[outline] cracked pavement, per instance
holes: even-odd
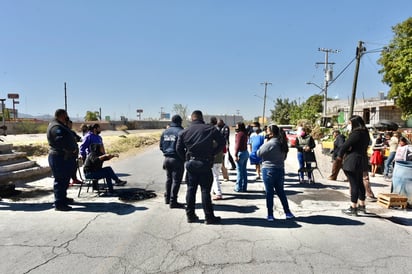
[[[315,169],[316,185],[301,185],[297,182],[296,151],[292,148],[287,159],[285,188],[292,212],[297,216],[292,220],[285,220],[279,199],[275,197],[275,222],[266,221],[266,210],[262,181],[255,181],[253,168],[249,167],[249,184],[247,193],[237,193],[233,191],[236,171],[230,171],[230,182],[222,182],[223,200],[214,201],[215,214],[222,217],[222,225],[206,225],[202,222],[188,224],[183,209],[169,209],[163,202],[163,191],[165,176],[162,166],[162,156],[156,145],[125,159],[121,159],[111,164],[115,171],[129,183],[122,189],[139,188],[156,191],[158,197],[134,202],[124,202],[114,197],[96,197],[95,193],[83,191],[77,199],[78,187],[69,187],[69,197],[74,197],[76,201],[71,212],[55,212],[52,207],[53,197],[51,191],[44,191],[35,197],[26,197],[17,200],[3,199],[0,203],[0,253],[2,260],[0,264],[0,273],[408,273],[412,267],[411,210],[387,209],[375,203],[367,203],[368,215],[356,217],[344,216],[340,210],[349,206],[348,182],[325,180]],[[53,178],[45,178],[19,186],[19,190],[34,189],[51,190]],[[380,177],[371,178],[374,194],[390,192],[390,185]],[[330,168],[330,158],[322,156],[318,152],[317,156],[319,168],[326,179]],[[186,185],[182,184],[178,201],[184,202]],[[197,215],[203,220],[204,216],[198,195]]]

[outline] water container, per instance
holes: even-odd
[[[392,182],[393,188],[392,193],[395,193],[406,196],[408,199],[408,203],[412,205],[412,161],[396,161],[393,173]]]

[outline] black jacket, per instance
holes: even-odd
[[[77,157],[78,153],[78,146],[73,136],[72,131],[68,127],[61,123],[57,120],[53,120],[48,126],[47,133],[47,138],[49,146],[49,153],[57,155],[64,155],[65,159],[72,159]]]
[[[362,172],[368,170],[368,160],[367,151],[370,141],[369,132],[365,129],[366,130],[353,130],[350,134],[348,138],[342,146],[338,153],[338,157],[342,158],[346,153],[343,163],[343,170],[354,172],[359,171],[357,172]]]
[[[334,145],[332,153],[332,159],[335,160],[338,156],[338,154],[342,145],[344,144],[345,140],[346,139],[344,135],[340,134],[338,134],[335,139],[334,141]]]
[[[99,157],[104,154],[100,151],[100,144],[92,144],[91,146],[91,150],[89,154],[86,158],[83,169],[84,172],[87,173],[95,172],[101,169],[102,169],[103,163],[104,161],[99,158]]]
[[[180,132],[176,148],[178,155],[183,159],[189,160],[191,157],[196,158],[207,160],[213,162],[214,155],[221,152],[226,142],[224,137],[218,130],[215,126],[206,124],[202,121],[194,120],[188,128],[185,129]],[[217,144],[214,147],[213,141]]]

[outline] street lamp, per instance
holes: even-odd
[[[326,117],[327,103],[327,89],[328,81],[325,81],[325,88],[323,88],[317,84],[312,82],[306,82],[307,85],[313,85],[320,89],[324,96],[324,104],[323,113],[323,117]]]

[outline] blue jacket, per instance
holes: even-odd
[[[179,132],[183,130],[183,128],[179,125],[175,123],[171,123],[169,128],[168,128],[163,132],[161,136],[159,145],[160,149],[165,157],[171,157],[178,158],[178,156],[176,152],[176,146],[179,133]]]

